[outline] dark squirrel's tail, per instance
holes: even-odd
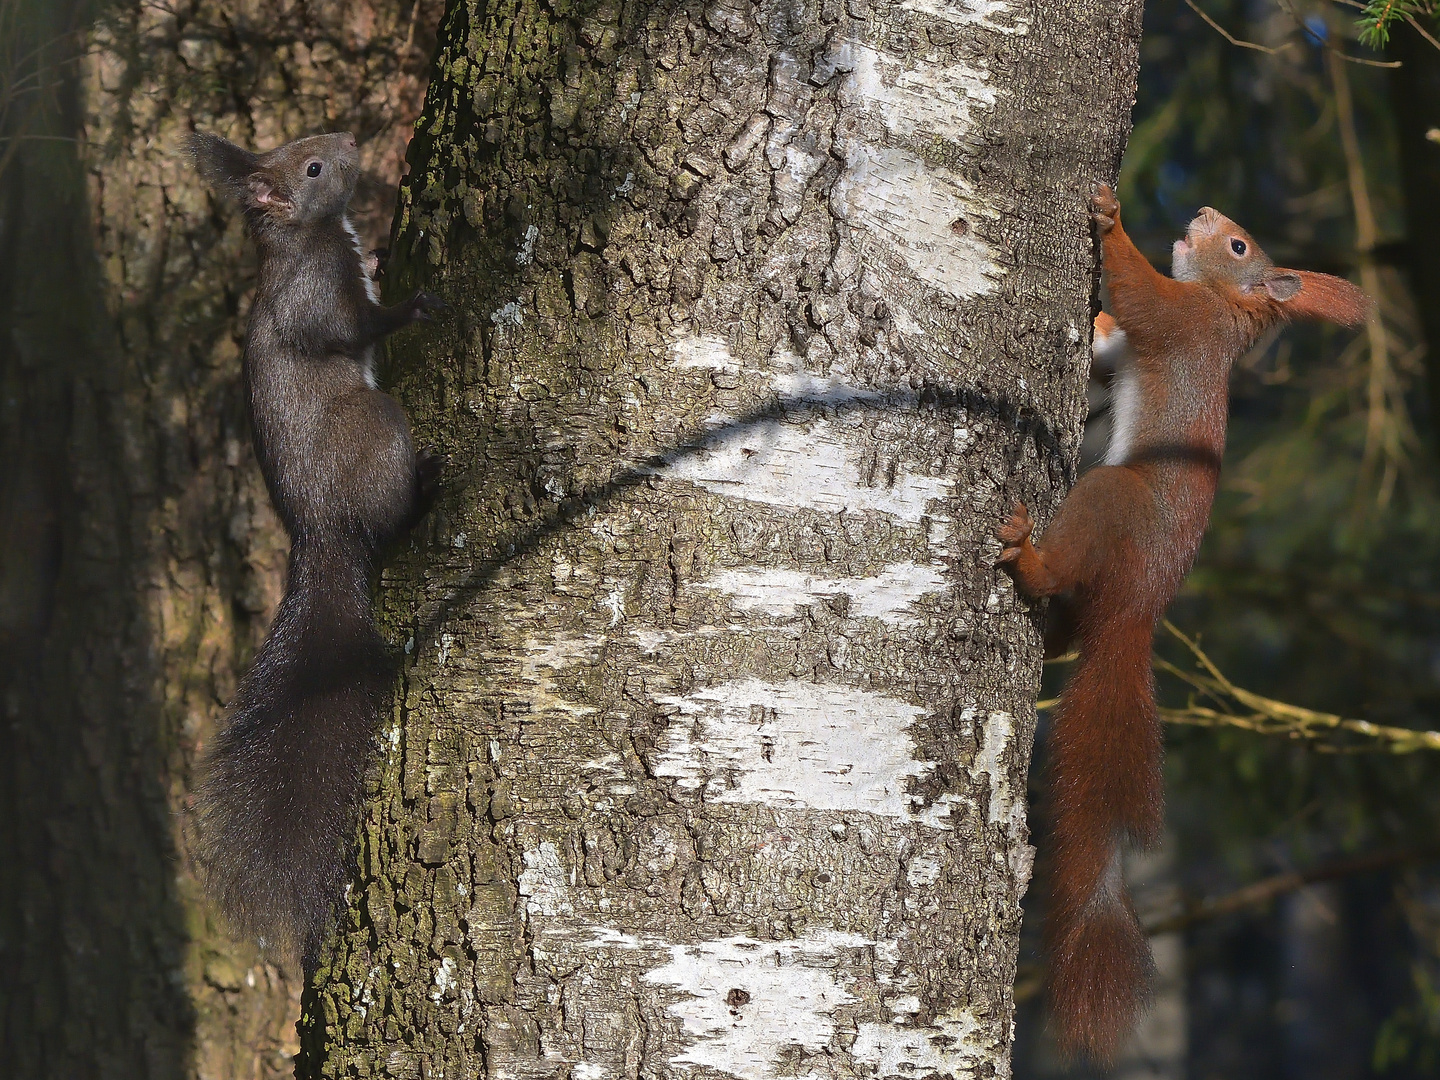
[[[291,550],[286,591],[274,621],[230,707],[230,720],[207,754],[198,791],[199,852],[207,886],[237,930],[254,936],[312,970],[333,908],[345,881],[361,786],[381,712],[392,693],[393,666],[384,643],[373,626],[369,583],[370,559],[362,545],[349,541],[296,540]]]
[[[1124,887],[1121,860],[1125,845],[1149,846],[1157,841],[1163,826],[1162,739],[1155,703],[1151,656],[1152,625],[1147,621],[1118,618],[1092,628],[1082,619],[1080,656],[1063,691],[1049,739],[1050,839],[1047,918],[1044,934],[1052,1018],[1060,1048],[1068,1055],[1083,1055],[1102,1065],[1112,1061],[1144,1009],[1154,968],[1149,944]]]

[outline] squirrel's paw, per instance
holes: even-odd
[[[1007,564],[1018,560],[1024,545],[1028,543],[1034,527],[1034,521],[1023,502],[1017,502],[1010,518],[996,529],[995,535],[1002,543],[1002,549],[997,559],[997,564]]]
[[[1118,222],[1120,207],[1112,189],[1107,185],[1100,185],[1091,200],[1092,217],[1101,233],[1109,232]]]
[[[415,456],[415,495],[409,525],[411,529],[433,508],[441,493],[441,482],[447,462],[445,458],[425,450],[419,450]]]
[[[431,313],[443,311],[447,306],[443,300],[432,294],[418,290],[408,302],[412,321],[434,321]]]
[[[424,449],[416,452],[416,483],[422,501],[432,501],[438,493],[447,462],[444,458]]]

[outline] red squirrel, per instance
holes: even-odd
[[[1103,464],[1084,472],[1037,543],[1030,540],[1034,524],[1023,502],[997,531],[1002,547],[998,562],[1028,599],[1055,598],[1064,611],[1053,612],[1046,648],[1053,654],[1076,642],[1080,651],[1054,714],[1049,742],[1049,896],[1044,938],[1051,1012],[1061,1050],[1110,1063],[1143,1010],[1154,966],[1148,942],[1124,887],[1121,859],[1125,845],[1153,846],[1163,830],[1162,737],[1154,697],[1151,655],[1153,629],[1192,566],[1209,518],[1225,445],[1230,367],[1272,324],[1309,318],[1353,326],[1364,323],[1371,305],[1365,294],[1343,278],[1276,267],[1246,231],[1210,207],[1203,208],[1173,248],[1173,279],[1161,275],[1141,255],[1121,226],[1118,201],[1106,186],[1092,199],[1092,215],[1101,237],[1110,312],[1095,319],[1095,346],[1116,362],[1111,442]]]
[[[440,461],[414,448],[404,409],[376,386],[374,371],[378,342],[444,305],[422,291],[394,307],[381,307],[346,212],[360,171],[357,143],[351,133],[312,135],[257,156],[212,134],[196,133],[187,146],[202,177],[240,203],[259,256],[257,288],[246,335],[243,369],[254,447],[273,504],[291,539],[286,589],[272,625],[229,706],[229,722],[207,754],[198,790],[199,848],[207,886],[236,928],[301,961],[308,977],[346,873],[345,855],[353,839],[362,776],[395,675],[388,649],[372,623],[370,587],[380,555],[422,517],[437,489]]]

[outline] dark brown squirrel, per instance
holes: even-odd
[[[1091,209],[1103,246],[1103,269],[1112,313],[1095,318],[1095,349],[1116,361],[1114,430],[1104,464],[1084,472],[1037,543],[1031,543],[1032,519],[1022,503],[996,533],[1003,545],[998,561],[1028,598],[1052,597],[1045,645],[1052,656],[1077,641],[1080,651],[1053,717],[1049,746],[1048,904],[1044,939],[1051,1010],[1061,1048],[1106,1063],[1112,1061],[1143,1008],[1153,964],[1147,939],[1125,890],[1120,864],[1124,845],[1151,846],[1163,830],[1162,739],[1154,697],[1151,656],[1153,629],[1191,568],[1207,525],[1225,444],[1230,367],[1270,326],[1302,318],[1352,326],[1364,323],[1371,303],[1361,290],[1343,278],[1276,267],[1246,231],[1210,207],[1203,208],[1173,249],[1173,279],[1157,273],[1125,234],[1111,189],[1100,188]]]
[[[347,212],[359,174],[358,144],[351,133],[312,135],[257,156],[213,134],[195,133],[187,144],[197,169],[216,189],[239,202],[258,253],[258,280],[245,343],[243,369],[254,446],[271,500],[291,540],[286,589],[272,625],[229,706],[229,721],[205,756],[198,792],[199,853],[207,887],[234,926],[311,970],[345,879],[362,781],[382,712],[390,699],[395,671],[389,650],[373,625],[371,587],[382,553],[423,517],[438,488],[440,460],[414,448],[403,407],[375,386],[376,349],[381,339],[444,306],[422,291],[396,306],[381,307]]]

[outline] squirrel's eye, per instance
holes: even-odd
[[[319,176],[322,170],[322,164],[319,162],[312,162],[307,166],[306,175],[312,178]]]
[[[1243,240],[1232,238],[1230,244],[1232,250],[1236,256],[1244,256],[1247,250],[1247,245]]]

